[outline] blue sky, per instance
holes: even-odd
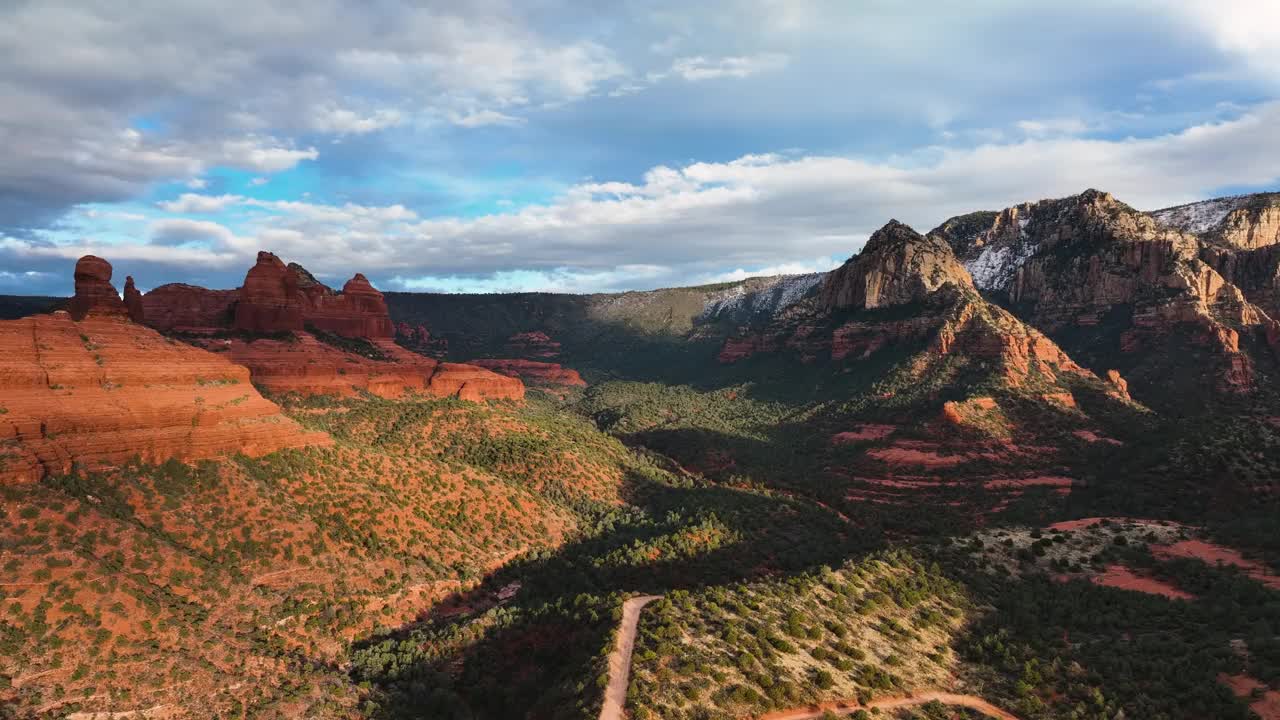
[[[827,269],[858,250],[869,234],[892,217],[926,230],[951,215],[1100,187],[1145,210],[1226,193],[1280,189],[1280,6],[1271,0],[1080,0],[1067,4],[994,0],[926,4],[878,0],[712,0],[708,2],[405,2],[264,4],[245,0],[177,3],[39,0],[4,4],[0,16],[0,293],[67,294],[75,258],[91,251],[147,289],[169,281],[237,287],[259,248],[301,263],[334,285],[360,270],[382,289],[459,291],[640,289],[766,274]]]

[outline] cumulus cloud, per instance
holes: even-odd
[[[1262,185],[1280,181],[1280,171],[1270,159],[1280,156],[1280,103],[1269,103],[1231,121],[1209,123],[1155,137],[1108,140],[1057,136],[955,150],[935,149],[914,157],[880,161],[841,156],[752,155],[725,162],[696,162],[677,167],[655,166],[639,182],[588,182],[572,187],[552,202],[476,217],[426,217],[401,205],[330,204],[233,198],[228,206],[256,209],[252,226],[234,233],[219,224],[179,218],[157,222],[149,233],[159,249],[119,245],[92,248],[113,260],[124,251],[137,258],[152,249],[165,250],[176,280],[184,276],[183,264],[212,255],[237,257],[241,273],[257,248],[268,248],[319,273],[340,276],[357,268],[388,286],[406,289],[540,289],[581,290],[660,286],[763,274],[819,271],[856,251],[873,230],[895,217],[925,231],[953,215],[980,209],[997,209],[1026,200],[1064,196],[1097,186],[1140,208],[1152,209],[1202,198],[1211,189],[1229,184]],[[19,256],[60,254],[70,259],[89,245],[42,247],[11,239],[6,252]]]
[[[228,228],[215,222],[194,220],[181,218],[171,218],[154,221],[149,227],[150,244],[171,247],[193,244],[204,244],[214,249],[227,250],[236,250],[235,236]]]
[[[403,114],[396,110],[379,110],[366,115],[348,109],[333,107],[317,109],[311,121],[311,127],[318,132],[342,135],[350,134],[359,135],[374,132],[398,125],[405,121]]]
[[[318,150],[299,139],[308,135],[363,136],[409,123],[409,112],[424,123],[446,120],[455,111],[479,124],[510,107],[561,103],[588,96],[605,80],[625,74],[625,68],[604,45],[583,38],[559,39],[535,26],[516,6],[438,2],[370,4],[356,10],[336,0],[319,0],[288,8],[241,0],[174,3],[144,0],[124,8],[108,0],[53,0],[41,3],[0,3],[0,135],[8,151],[0,155],[0,229],[25,233],[50,223],[78,203],[119,201],[139,196],[154,182],[189,182],[191,189],[202,189],[204,171],[224,165],[262,173],[278,172],[318,158]],[[381,102],[387,96],[397,98],[394,109]]]
[[[191,193],[184,193],[175,200],[158,202],[158,206],[164,210],[174,213],[212,213],[220,211],[233,204],[241,201],[245,198],[240,196],[227,194],[216,196],[210,196]]]

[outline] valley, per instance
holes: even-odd
[[[1280,680],[1280,274],[1276,195],[1229,198],[1147,214],[1096,190],[956,217],[925,234],[892,220],[836,271],[651,291],[590,295],[381,293],[359,272],[336,291],[299,266],[262,251],[238,288],[114,286],[110,262],[90,255],[77,265],[75,298],[0,298],[0,717],[255,717],[780,720],[829,717],[1058,719],[1205,718],[1273,720]]]

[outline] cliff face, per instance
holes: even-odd
[[[371,346],[378,358],[366,357],[322,342],[310,333],[300,332],[286,340],[260,339],[255,340],[206,338],[192,341],[212,351],[225,354],[233,362],[248,368],[254,383],[274,393],[324,394],[347,396],[363,390],[382,397],[395,398],[411,392],[476,401],[497,400],[522,400],[525,386],[519,379],[474,366],[442,363],[406,350],[389,340],[372,341]]]
[[[857,308],[869,309],[917,302],[948,283],[963,286],[972,286],[969,275],[957,261],[946,243],[936,238],[922,236],[907,226],[894,220],[873,234],[861,252],[826,277],[819,298],[820,306],[826,309]]]
[[[358,272],[338,293],[323,284],[298,264],[286,265],[272,253],[260,252],[242,287],[233,291],[219,291],[178,284],[161,286],[142,298],[147,321],[159,329],[194,332],[193,342],[248,368],[255,383],[274,392],[349,395],[361,389],[385,397],[398,397],[408,391],[473,400],[523,399],[524,386],[516,373],[500,374],[476,366],[444,364],[392,342],[398,332],[391,322],[383,296]],[[425,349],[445,350],[424,328],[403,327],[400,339],[412,347],[415,339]],[[218,330],[234,330],[280,338],[225,338]]]
[[[141,296],[146,324],[161,331],[182,331],[186,332],[213,329],[230,329],[234,324],[236,304],[241,290],[211,290],[201,287],[174,282],[157,287]]]
[[[1106,193],[1091,190],[1077,196],[1020,205],[964,223],[955,218],[929,233],[954,248],[978,287],[1051,336],[1069,336],[1075,328],[1092,328],[1121,313],[1129,320],[1103,340],[1113,351],[1131,353],[1177,334],[1188,336],[1218,357],[1221,389],[1245,391],[1254,385],[1254,360],[1241,354],[1239,335],[1254,334],[1268,342],[1277,332],[1274,321],[1214,267],[1231,267],[1235,249],[1212,255],[1209,263],[1201,257],[1209,241],[1186,230],[1193,229],[1215,234],[1219,242],[1247,243],[1267,232],[1268,213],[1227,209],[1219,217],[1206,219],[1203,213],[1140,213]],[[1241,230],[1241,219],[1255,218],[1262,224]],[[1251,269],[1241,275],[1264,276],[1266,271]]]
[[[917,348],[910,364],[911,372],[924,376],[934,364],[947,358],[963,357],[965,362],[976,361],[997,374],[1001,383],[1011,388],[1076,378],[1102,384],[1093,374],[1079,366],[1048,337],[981,297],[948,242],[937,236],[923,236],[894,220],[872,236],[862,252],[828,275],[817,304],[784,313],[762,330],[729,339],[720,352],[721,363],[737,362],[758,353],[791,352],[808,362],[825,359],[850,365],[872,358],[888,348]],[[911,306],[910,313],[885,312],[894,306]],[[1017,227],[1017,215],[1009,219]]]
[[[255,333],[299,332],[309,326],[350,338],[381,339],[394,337],[394,331],[383,296],[359,273],[349,280],[339,293],[321,283],[298,264],[287,265],[271,252],[259,252],[255,266],[247,272],[243,286],[235,290],[213,290],[182,284],[162,285],[141,298],[147,322],[158,329],[190,331],[232,329]]]
[[[154,331],[115,315],[75,321],[65,312],[0,322],[0,408],[0,481],[33,481],[48,473],[66,473],[74,462],[88,467],[121,463],[136,455],[153,462],[174,458],[188,460],[242,452],[255,456],[290,447],[329,443],[327,435],[308,432],[279,413],[279,407],[264,399],[250,383],[249,370],[213,353],[167,340]]]
[[[297,278],[276,255],[265,251],[258,253],[256,265],[247,272],[234,313],[234,328],[252,333],[265,333],[299,331],[304,328],[303,304]]]
[[[1251,250],[1280,244],[1280,193],[1264,193],[1260,194],[1228,197],[1183,205],[1152,212],[1151,217],[1162,224],[1202,238],[1206,243],[1241,250]]]

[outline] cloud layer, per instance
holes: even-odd
[[[1280,173],[1280,10],[1271,0],[1144,0],[1121,7],[1098,0],[1062,6],[986,0],[928,15],[897,3],[852,4],[835,0],[731,0],[603,5],[569,1],[376,2],[360,6],[317,0],[286,9],[243,0],[132,3],[127,10],[105,0],[14,1],[0,11],[0,292],[67,292],[72,260],[86,251],[104,255],[149,287],[168,280],[234,286],[258,249],[266,247],[335,279],[360,268],[382,286],[412,289],[612,289],[703,281],[785,268],[816,269],[843,259],[890,216],[927,228],[953,214],[1100,187],[1139,207],[1154,208],[1228,191],[1276,187]]]

